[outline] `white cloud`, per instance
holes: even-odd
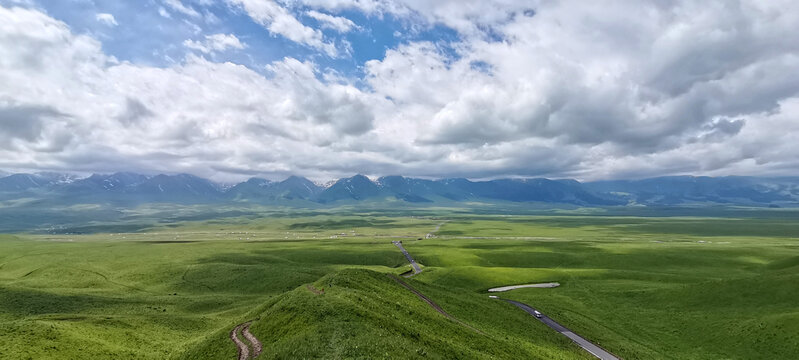
[[[384,101],[350,85],[324,82],[313,64],[289,58],[270,64],[270,79],[241,65],[211,62],[201,57],[190,56],[181,64],[166,68],[142,66],[117,61],[103,53],[99,42],[85,35],[73,34],[66,25],[34,10],[0,8],[0,100],[0,114],[13,121],[0,124],[6,146],[0,148],[0,167],[11,168],[35,167],[79,171],[111,171],[121,167],[133,170],[186,171],[213,177],[221,167],[227,173],[269,169],[287,171],[304,167],[311,168],[328,154],[327,145],[367,133],[373,128],[372,105]]]
[[[159,15],[165,18],[171,18],[171,14],[163,7],[161,5],[158,10]]]
[[[306,11],[306,15],[316,20],[320,23],[322,27],[334,30],[341,33],[345,33],[349,32],[354,29],[360,29],[360,27],[350,20],[344,17],[334,16],[316,11],[312,10],[307,12]]]
[[[584,179],[688,173],[717,175],[736,174],[796,175],[799,153],[795,140],[799,135],[799,42],[794,40],[799,22],[799,4],[792,2],[721,1],[627,2],[499,2],[461,1],[457,10],[453,2],[320,0],[308,6],[334,15],[347,8],[372,13],[404,14],[414,27],[446,24],[459,30],[461,39],[445,48],[434,42],[408,42],[363,65],[364,79],[350,79],[306,61],[289,57],[267,65],[265,75],[239,64],[213,62],[199,55],[247,47],[232,35],[218,34],[184,43],[198,52],[171,66],[161,68],[122,62],[104,53],[98,40],[71,31],[66,25],[36,10],[0,8],[0,100],[1,168],[102,171],[128,170],[182,171],[220,178],[256,173],[281,174],[292,172],[313,177],[332,177],[355,173],[436,176],[572,176]],[[299,22],[288,8],[272,1],[229,0],[271,32],[331,55],[338,53],[322,33]]]
[[[368,62],[365,68],[370,86],[399,104],[400,118],[424,118],[413,128],[415,145],[430,147],[451,147],[453,155],[479,149],[507,148],[508,144],[532,143],[559,149],[582,148],[583,161],[561,169],[559,174],[593,178],[625,171],[626,163],[656,156],[683,164],[682,168],[663,166],[681,172],[705,172],[717,169],[689,155],[699,153],[698,148],[716,150],[734,144],[751,129],[759,114],[785,111],[778,104],[799,97],[799,75],[790,69],[799,68],[799,43],[788,40],[797,29],[799,11],[786,10],[797,5],[772,6],[750,1],[741,4],[677,2],[673,5],[619,2],[579,6],[567,3],[539,3],[534,16],[520,15],[494,22],[491,15],[471,23],[489,22],[492,36],[474,34],[464,26],[464,41],[455,45],[459,58],[451,58],[431,44],[412,43],[387,52],[385,59]],[[470,20],[472,15],[458,18],[454,11],[441,21],[451,24]],[[735,126],[727,126],[723,133],[717,128],[726,119],[736,119]],[[739,162],[753,154],[731,150]],[[463,2],[464,9],[480,9],[482,4]],[[504,155],[508,161],[518,156],[512,152]],[[718,161],[713,164],[732,165],[732,161]],[[513,9],[495,4],[496,9]]]
[[[204,41],[185,40],[183,44],[188,48],[196,50],[207,54],[219,52],[223,52],[229,49],[238,49],[240,50],[246,48],[246,44],[242,43],[234,34],[214,34],[212,35],[206,35]]]
[[[338,52],[334,44],[330,42],[326,42],[321,31],[304,25],[287,9],[276,2],[272,0],[226,0],[231,4],[242,7],[252,19],[269,30],[271,33],[281,35],[292,41],[312,47],[319,50],[332,57],[337,56]]]
[[[175,11],[191,17],[198,18],[202,16],[197,10],[190,6],[188,6],[182,3],[181,0],[163,0],[163,3]],[[163,13],[160,14],[163,16]]]
[[[541,1],[497,0],[439,0],[435,1],[423,0],[297,0],[303,5],[313,8],[337,12],[342,10],[353,9],[369,14],[376,14],[380,16],[387,14],[423,21],[429,24],[442,24],[468,35],[478,35],[487,27],[493,26],[508,21],[512,14],[523,13],[539,6]]]
[[[323,9],[329,11],[338,12],[344,10],[356,10],[364,13],[368,15],[376,15],[381,16],[384,14],[391,14],[404,16],[408,15],[410,10],[407,4],[401,1],[387,0],[299,0],[299,2],[306,6],[317,9]]]
[[[118,24],[116,20],[112,14],[104,13],[100,13],[96,14],[96,20],[101,23],[108,26],[117,26]]]

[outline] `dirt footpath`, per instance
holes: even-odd
[[[245,343],[238,338],[238,332],[243,328],[245,324],[240,324],[235,327],[230,333],[230,339],[234,342],[238,349],[238,360],[246,360],[250,358],[249,347]],[[245,325],[249,326],[249,322]]]
[[[263,349],[262,344],[249,330],[250,329],[251,321],[237,325],[230,333],[230,338],[238,348],[238,360],[246,360],[257,357],[260,355]],[[250,346],[239,338],[239,333],[252,345],[252,353],[250,350]]]

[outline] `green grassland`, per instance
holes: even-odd
[[[236,324],[253,320],[251,331],[265,344],[261,358],[287,358],[588,359],[590,355],[519,309],[486,296],[488,287],[557,280],[562,286],[552,289],[518,289],[499,295],[533,305],[576,332],[625,359],[789,359],[799,352],[799,224],[794,213],[783,211],[740,217],[577,216],[579,212],[557,216],[480,214],[459,210],[425,209],[416,213],[409,210],[392,216],[390,212],[309,211],[301,214],[244,215],[210,219],[200,218],[128,228],[104,225],[85,235],[23,234],[0,236],[0,359],[78,358],[144,359],[236,359],[236,348],[227,335]],[[425,270],[407,281],[469,327],[444,317],[386,275],[409,270],[406,259],[390,241],[399,239]],[[436,238],[423,238],[440,224]],[[309,284],[325,293],[310,291]]]

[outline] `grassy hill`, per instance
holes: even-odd
[[[151,225],[145,232],[0,236],[0,359],[114,358],[119,359],[205,358],[234,360],[237,349],[227,336],[236,325],[252,320],[251,331],[264,343],[264,358],[587,358],[587,354],[519,309],[486,296],[489,287],[558,280],[562,286],[552,289],[519,289],[499,295],[533,305],[571,329],[625,359],[669,358],[718,359],[789,358],[798,351],[797,333],[799,249],[796,245],[799,225],[788,215],[766,218],[514,216],[445,213],[434,217],[309,213],[303,216],[236,217]],[[425,270],[406,281],[467,327],[440,314],[387,275],[407,271],[409,263],[390,241],[400,239]],[[441,224],[436,238],[418,240]]]
[[[347,269],[327,275],[312,284],[313,289],[303,286],[275,298],[238,320],[242,322],[253,319],[252,332],[262,341],[265,350],[261,357],[273,359],[314,358],[336,359],[349,358],[376,359],[416,358],[444,359],[465,358],[483,359],[500,358],[557,359],[588,358],[566,340],[560,338],[545,327],[530,321],[527,315],[507,309],[507,305],[473,293],[455,294],[439,288],[424,287],[437,298],[448,298],[446,310],[482,332],[478,332],[445,317],[383,273],[362,269]],[[185,359],[208,358],[225,358],[235,353],[227,331],[219,331],[203,343],[183,355]]]

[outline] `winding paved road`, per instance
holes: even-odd
[[[508,299],[500,299],[518,307],[533,316],[548,326],[569,338],[581,347],[596,357],[603,360],[619,360],[618,358],[596,345],[574,333],[570,330],[545,315],[541,315],[541,318],[535,316],[535,309],[526,304]]]
[[[411,265],[413,269],[413,274],[409,275],[410,276],[415,275],[422,272],[422,270],[416,262],[411,256],[404,248],[401,241],[392,241],[392,243],[398,247],[405,256]]]

